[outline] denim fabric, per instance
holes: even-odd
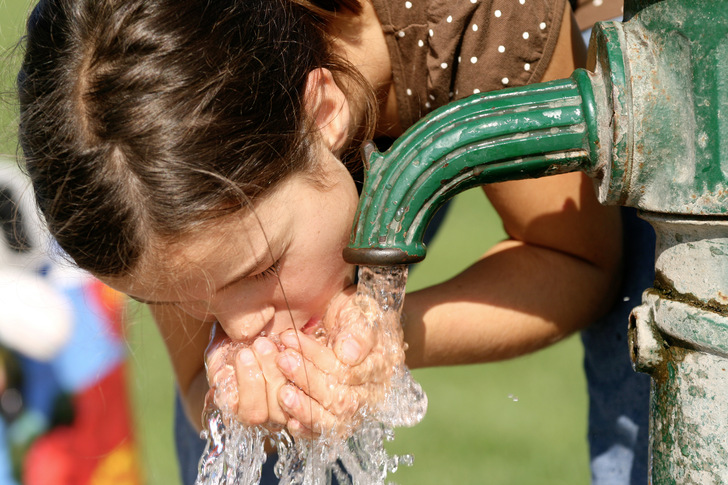
[[[647,483],[648,463],[648,429],[650,382],[649,376],[635,372],[632,368],[627,337],[628,320],[631,309],[640,304],[642,292],[653,285],[654,277],[655,237],[653,228],[645,221],[638,218],[635,210],[623,207],[625,262],[625,272],[619,301],[608,315],[582,332],[582,340],[584,348],[584,362],[589,394],[589,428],[588,435],[590,450],[592,485],[642,485]]]
[[[180,477],[182,485],[194,485],[197,475],[198,464],[206,443],[199,435],[187,418],[184,413],[178,391],[175,400],[174,432]],[[262,473],[260,485],[273,485],[278,484],[278,480],[275,476],[273,469],[277,458],[274,456],[269,458],[262,468]]]

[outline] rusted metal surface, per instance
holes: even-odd
[[[613,148],[610,177],[602,182],[610,184],[601,193],[605,202],[631,206],[654,212],[703,215],[724,215],[728,204],[728,118],[724,113],[728,100],[728,2],[692,0],[663,0],[643,10],[628,23],[608,22],[596,25],[591,44],[591,63],[596,72],[603,72],[614,114],[610,124]]]
[[[655,288],[646,291],[641,305],[634,310],[630,322],[630,341],[635,369],[653,376],[650,425],[651,439],[651,477],[654,484],[728,484],[728,305],[724,294],[728,277],[728,219],[695,219],[674,215],[644,214],[657,233],[656,268],[657,280]]]

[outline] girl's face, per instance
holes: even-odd
[[[208,229],[163,246],[145,259],[144,270],[130,276],[102,279],[111,286],[138,300],[152,304],[175,305],[196,318],[209,322],[218,320],[230,338],[237,340],[248,340],[263,332],[276,334],[294,326],[305,331],[317,329],[331,299],[353,282],[354,268],[342,260],[342,250],[346,246],[358,198],[354,183],[348,171],[329,151],[325,152],[321,166],[323,184],[315,182],[310,174],[295,174],[254,206],[254,211],[244,210],[225,217],[210,225]]]

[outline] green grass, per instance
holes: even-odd
[[[30,7],[30,2],[23,0],[0,0],[0,153],[9,154],[15,154],[17,128],[17,104],[14,97],[13,88],[20,54],[15,47],[24,29],[24,22]]]
[[[416,465],[400,469],[391,479],[403,485],[481,484],[514,485],[583,484],[589,481],[585,435],[587,407],[584,377],[581,364],[581,348],[577,336],[536,354],[507,362],[473,366],[416,370],[414,374],[429,396],[429,411],[423,422],[414,428],[398,430],[390,449],[398,453],[413,453]],[[128,334],[130,358],[130,388],[133,398],[140,450],[149,485],[178,485],[172,434],[173,377],[163,343],[144,310],[133,306]],[[440,281],[457,273],[504,235],[498,218],[479,189],[457,196],[442,232],[430,247],[427,259],[412,271],[409,287],[414,289]],[[19,38],[29,2],[16,0],[0,0],[0,46],[2,50],[1,92],[10,93],[18,61],[8,57],[8,50]],[[3,96],[0,108],[0,153],[15,153],[15,108],[11,98]],[[454,321],[453,332],[459,331]]]
[[[412,453],[415,458],[414,466],[401,468],[391,479],[403,485],[448,484],[452,483],[513,485],[582,484],[589,481],[586,435],[587,404],[580,343],[576,336],[538,353],[510,361],[490,364],[415,370],[413,374],[428,394],[429,410],[423,422],[414,428],[398,430],[391,450],[398,453]],[[480,189],[474,189],[459,196],[455,199],[442,229],[429,248],[427,259],[412,271],[409,288],[414,289],[441,281],[458,273],[504,235],[498,217]],[[453,331],[457,333],[457,323],[453,321]]]

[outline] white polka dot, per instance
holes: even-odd
[[[430,29],[429,32],[429,36],[432,37],[433,37],[434,33],[432,29]]]
[[[478,0],[470,0],[472,4],[476,4]]]
[[[525,4],[525,0],[519,0],[519,2],[522,6],[523,5]]]
[[[526,71],[530,71],[531,66],[530,63],[525,63],[524,66],[524,70]]]
[[[506,49],[505,50],[505,46],[501,45],[498,48],[498,52],[500,53],[504,53]]]
[[[458,63],[461,63],[462,61],[462,60],[461,56],[458,56]]]
[[[410,1],[406,1],[405,3],[405,7],[408,9],[411,9],[412,7],[412,3]]]
[[[447,69],[448,65],[448,64],[444,62],[442,63],[441,63],[440,67],[443,69]]]
[[[472,29],[474,32],[478,30],[478,26],[477,24],[473,24],[472,27]]]
[[[418,42],[418,46],[421,47],[425,46],[424,45],[424,44],[423,40],[419,40]]]
[[[494,13],[495,17],[500,18],[502,14],[503,13],[499,10],[496,10]]]
[[[593,5],[597,7],[602,5],[603,4],[603,0],[593,0]]]
[[[431,104],[430,102],[426,102],[425,105],[425,107],[429,109],[430,107],[431,109]]]
[[[543,30],[546,28],[546,24],[545,22],[541,22],[539,25],[539,27],[542,31]]]
[[[406,91],[407,95],[410,96],[412,95],[412,90],[408,88]]]
[[[429,93],[428,98],[433,101],[435,100],[435,96],[431,94],[430,95]]]
[[[473,90],[473,94],[477,94],[480,93],[480,90],[476,88],[476,89]]]
[[[470,60],[473,64],[477,63],[478,59],[477,57],[473,56]]]
[[[524,31],[522,35],[523,39],[528,39],[529,37],[529,33]]]
[[[450,92],[449,95],[450,98],[453,98],[454,97],[454,93],[452,92]]]
[[[448,16],[446,20],[449,23],[451,23],[453,19],[453,17],[452,16]]]
[[[509,83],[509,79],[507,77],[503,77],[505,78],[502,78],[501,83],[505,85]]]
[[[399,31],[398,34],[399,37],[401,38],[405,37],[405,32],[403,31]]]

